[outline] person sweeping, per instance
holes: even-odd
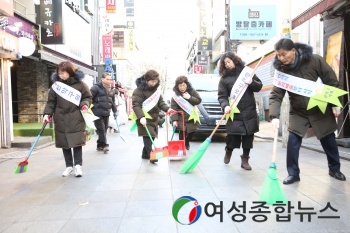
[[[232,116],[227,118],[226,129],[227,134],[226,139],[226,145],[225,150],[224,163],[227,164],[230,162],[233,150],[242,146],[243,150],[243,154],[241,156],[241,167],[246,170],[250,170],[252,169],[249,163],[250,151],[253,147],[254,133],[259,132],[259,121],[256,109],[256,102],[254,96],[254,92],[259,92],[263,85],[260,79],[254,74],[252,78],[247,78],[244,82],[248,85],[246,90],[241,97],[236,107],[237,108],[230,108],[230,99],[234,99],[237,94],[232,90],[239,76],[245,67],[244,63],[239,56],[232,52],[227,52],[221,57],[219,65],[219,72],[221,76],[218,87],[218,100],[225,113]]]
[[[171,118],[173,122],[173,126],[179,128],[179,140],[185,140],[185,144],[186,150],[190,150],[190,144],[189,142],[192,138],[195,132],[198,128],[199,123],[200,123],[196,105],[200,104],[202,100],[196,90],[194,89],[186,76],[180,76],[175,80],[175,84],[173,88],[174,94],[171,100],[171,108],[177,111],[184,111],[184,130],[183,127],[183,121],[180,113],[174,114]],[[183,138],[184,132],[185,130],[185,138]]]
[[[283,38],[275,44],[275,50],[276,54],[273,65],[276,70],[274,80],[274,85],[269,97],[269,117],[274,128],[278,128],[280,123],[279,120],[281,104],[286,92],[288,92],[290,104],[288,129],[289,133],[287,146],[286,167],[287,165],[288,176],[284,179],[283,184],[288,185],[300,181],[299,155],[302,139],[309,128],[313,128],[315,135],[320,142],[327,157],[328,166],[329,170],[328,174],[332,177],[341,181],[345,181],[346,177],[340,170],[341,167],[338,148],[335,138],[334,132],[337,128],[335,117],[340,111],[339,106],[334,104],[339,102],[339,96],[347,92],[339,89],[339,82],[334,72],[324,59],[318,55],[313,54],[313,48],[307,44],[295,43],[292,40]],[[317,103],[322,103],[321,108],[317,107]],[[292,86],[296,88],[286,88]],[[297,91],[299,90],[309,90],[307,91]],[[331,93],[328,96],[326,92]],[[328,102],[333,104],[326,104]]]
[[[52,116],[55,127],[55,143],[57,148],[62,148],[65,161],[66,168],[62,174],[64,178],[74,173],[76,177],[82,177],[82,169],[81,169],[83,161],[82,154],[82,146],[84,146],[86,142],[86,124],[82,115],[81,111],[87,111],[92,101],[92,95],[87,85],[82,80],[84,77],[84,73],[75,69],[74,65],[69,60],[58,64],[56,69],[52,76],[52,81],[54,82],[49,91],[46,105],[43,112],[43,122],[50,122]]]
[[[171,113],[169,107],[164,100],[159,89],[160,84],[159,73],[154,70],[148,70],[145,74],[136,80],[136,85],[137,87],[134,91],[132,97],[132,105],[134,113],[133,113],[131,118],[136,120],[138,135],[142,137],[144,145],[141,155],[142,159],[150,159],[150,154],[152,150],[152,142],[158,135],[158,124],[159,110],[163,110],[165,112]],[[150,160],[151,164],[152,163],[158,162],[158,159]],[[150,135],[148,135],[147,130],[149,131]]]

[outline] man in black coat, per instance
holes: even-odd
[[[92,105],[93,103],[92,111],[96,117],[100,118],[94,121],[96,129],[96,133],[98,134],[97,146],[97,150],[106,152],[109,151],[109,146],[107,143],[107,138],[106,136],[108,127],[110,112],[112,108],[114,115],[115,120],[117,116],[117,108],[115,104],[115,93],[114,88],[112,85],[113,80],[110,73],[103,73],[100,81],[93,85],[90,90],[92,95]]]

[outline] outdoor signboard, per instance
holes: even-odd
[[[44,44],[63,44],[64,42],[63,32],[62,15],[62,0],[48,1],[41,0],[39,16],[40,20],[41,30],[41,42]]]
[[[230,8],[230,40],[268,40],[276,35],[276,5],[236,5],[232,4]]]

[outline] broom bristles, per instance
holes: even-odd
[[[211,141],[211,139],[210,137],[206,139],[199,147],[184,163],[180,171],[181,174],[184,174],[193,170],[197,165],[207,149]]]
[[[15,170],[14,173],[16,174],[23,173],[27,171],[27,167],[29,166],[26,165],[22,166],[18,165]]]
[[[271,205],[278,203],[284,203],[284,205],[287,201],[282,189],[281,189],[277,174],[276,166],[275,163],[272,163],[268,171],[261,189],[259,200]]]

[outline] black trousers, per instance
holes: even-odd
[[[151,139],[147,136],[143,136],[143,140],[144,146],[142,152],[142,157],[145,158],[149,159],[150,158],[150,154],[152,150],[152,143]],[[153,142],[155,138],[153,136],[152,138]]]
[[[240,148],[241,144],[243,149],[249,149],[253,148],[253,146],[254,134],[248,135],[239,135],[227,134],[226,139],[226,147],[230,150],[237,149],[235,148]]]
[[[107,144],[107,141],[107,136],[106,138],[109,122],[109,116],[100,116],[99,119],[95,120],[94,123],[96,128],[96,132],[98,136],[97,145],[97,147],[102,147],[102,148],[109,144]]]
[[[64,157],[65,159],[66,167],[73,167],[74,165],[78,165],[82,166],[82,146],[77,147],[73,148],[73,153],[72,155],[72,150],[71,148],[67,149],[62,148]],[[74,157],[74,162],[73,160]]]
[[[289,136],[287,146],[287,171],[290,176],[296,176],[300,174],[299,163],[299,153],[302,141],[302,137],[299,136],[289,131]],[[340,163],[338,147],[335,138],[335,134],[331,133],[319,140],[327,157],[329,170],[333,172],[340,172]]]
[[[192,138],[195,132],[187,133],[187,131],[185,131],[185,145],[188,146],[189,146],[189,142]],[[184,139],[183,134],[184,136],[183,131],[179,130],[179,140],[183,140]]]

